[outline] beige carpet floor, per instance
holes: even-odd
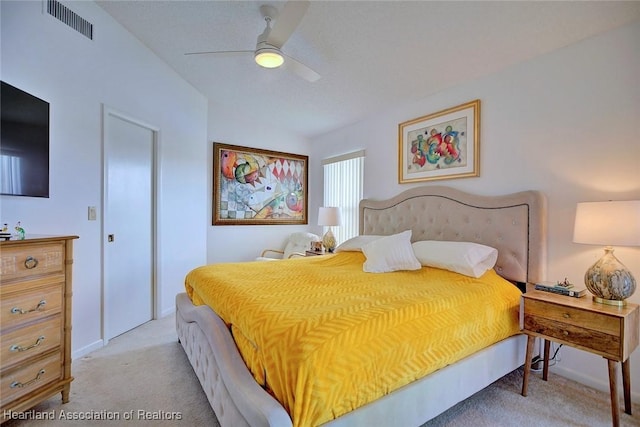
[[[4,423],[2,427],[61,426],[220,426],[176,337],[173,315],[162,319],[149,322],[114,339],[105,347],[73,362],[72,371],[75,378],[71,388],[70,402],[62,406],[59,394],[35,407],[26,420],[12,420]],[[424,427],[444,426],[505,427],[571,426],[606,427],[611,426],[609,395],[551,373],[548,382],[542,381],[539,374],[533,374],[530,380],[528,397],[521,397],[522,370],[517,370],[425,424]],[[621,426],[640,426],[640,405],[634,405],[632,417],[621,410]],[[112,419],[87,420],[87,416]],[[607,369],[604,361],[601,369]]]

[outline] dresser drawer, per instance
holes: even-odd
[[[43,359],[27,364],[20,368],[7,374],[3,374],[0,380],[0,388],[1,404],[3,408],[8,403],[37,390],[48,383],[58,380],[62,377],[62,366],[60,353],[55,352]]]
[[[618,317],[610,316],[604,313],[597,312],[569,306],[556,304],[544,301],[529,299],[525,299],[525,312],[528,315],[544,318],[562,323],[568,325],[573,325],[578,327],[611,335],[621,336],[621,332],[622,322]]]
[[[8,367],[27,359],[36,356],[54,348],[60,348],[62,331],[61,319],[61,315],[56,315],[44,321],[33,323],[21,328],[14,329],[0,336],[0,358],[3,370]]]
[[[64,244],[57,242],[55,243],[46,243],[17,246],[9,246],[3,247],[0,253],[0,285],[14,279],[30,276],[36,276],[64,272]]]
[[[4,330],[61,312],[64,283],[59,283],[43,288],[39,288],[27,290],[20,294],[2,295],[0,303],[0,327]]]

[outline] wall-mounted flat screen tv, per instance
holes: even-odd
[[[1,83],[0,100],[0,194],[9,195],[39,197],[49,197],[49,103],[2,81]]]

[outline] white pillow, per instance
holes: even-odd
[[[366,261],[363,265],[364,272],[381,273],[402,270],[419,270],[422,266],[415,256],[411,246],[411,229],[397,234],[389,236],[381,237],[362,246],[362,251],[366,257]]]
[[[362,246],[373,241],[378,239],[384,237],[379,235],[361,235],[349,239],[338,246],[335,250],[335,252],[354,251],[362,251]]]
[[[498,253],[497,249],[487,246],[470,242],[436,241],[419,241],[412,244],[413,250],[416,257],[422,265],[444,269],[465,275],[477,278],[481,276],[488,270],[494,267],[498,257]]]

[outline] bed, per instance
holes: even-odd
[[[388,236],[410,230],[412,241],[454,241],[479,243],[498,249],[494,272],[517,285],[545,279],[546,251],[546,205],[544,197],[536,190],[501,196],[479,196],[440,186],[414,187],[388,200],[363,200],[360,204],[360,234],[364,236]],[[186,292],[176,296],[176,326],[179,339],[222,426],[291,426],[295,424],[282,404],[258,384],[239,352],[228,325],[207,305],[194,305]],[[418,426],[522,365],[527,339],[519,333],[508,337],[392,391],[373,401],[322,424],[329,426],[383,425],[390,424]],[[318,264],[326,261],[312,260]]]

